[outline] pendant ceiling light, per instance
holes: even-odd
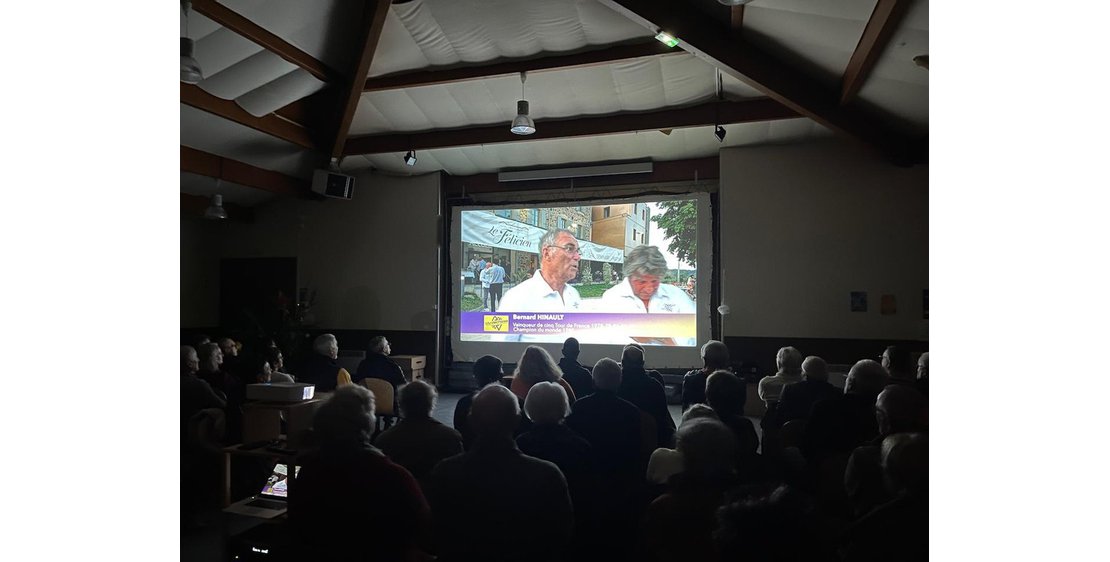
[[[524,84],[526,80],[526,72],[521,72],[522,94],[522,99],[517,102],[517,115],[513,121],[510,129],[512,133],[520,135],[529,135],[535,133],[536,129],[534,121],[529,116],[529,105],[527,100],[523,99],[525,97],[524,88]]]
[[[188,21],[191,2],[183,1],[181,6],[185,16],[186,25],[185,36],[180,38],[181,82],[189,84],[196,84],[203,80],[203,74],[197,62],[193,56],[194,44],[192,39],[188,37]]]
[[[204,211],[204,218],[209,219],[227,219],[227,214],[225,210],[222,206],[222,195],[218,194],[212,195],[212,197],[210,206]]]

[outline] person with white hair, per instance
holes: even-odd
[[[776,355],[776,365],[777,371],[775,375],[762,378],[758,385],[758,395],[770,409],[780,399],[783,389],[788,385],[802,380],[802,355],[795,347],[784,347],[779,349]]]
[[[604,312],[621,313],[696,313],[696,306],[683,289],[662,282],[670,269],[662,253],[656,246],[640,245],[627,252],[623,266],[625,277],[623,281],[603,293],[599,310]]]
[[[539,382],[530,389],[524,404],[525,412],[533,424],[530,429],[516,438],[517,445],[524,454],[552,462],[560,469],[566,479],[575,514],[576,538],[580,539],[588,527],[587,521],[593,511],[592,503],[595,483],[592,462],[592,450],[590,444],[563,423],[570,410],[566,392],[560,385],[548,382]]]
[[[728,370],[730,366],[730,356],[728,348],[723,342],[716,340],[710,340],[701,347],[701,356],[703,360],[703,368],[689,371],[683,376],[682,395],[682,406],[683,412],[695,404],[702,404],[706,403],[705,392],[705,386],[708,376],[718,370]]]
[[[314,384],[316,392],[332,392],[338,387],[351,383],[351,375],[337,363],[338,349],[338,343],[335,335],[326,333],[319,336],[314,340],[313,348],[314,352],[303,363],[301,368],[297,374],[297,378],[302,382]]]
[[[779,426],[796,419],[808,419],[812,406],[819,401],[830,398],[834,398],[840,394],[840,390],[828,382],[828,366],[823,358],[815,356],[809,356],[802,363],[802,380],[788,385],[783,389],[776,413],[777,422]]]
[[[415,478],[405,469],[392,461],[369,442],[375,427],[375,406],[373,393],[358,385],[341,386],[317,409],[313,419],[313,431],[320,448],[304,455],[299,462],[302,466],[295,485],[289,488],[289,519],[311,559],[330,560],[403,560],[412,559],[428,546],[430,516],[428,504]],[[358,523],[358,532],[336,532]]]
[[[924,352],[919,358],[917,366],[917,373],[916,386],[917,390],[927,397],[928,395],[928,381],[929,359],[929,352]]]
[[[641,552],[649,555],[646,559],[663,561],[716,560],[712,536],[716,521],[715,515],[727,493],[737,482],[734,472],[735,440],[732,431],[722,421],[706,418],[699,418],[681,425],[676,435],[676,449],[682,457],[683,471],[671,477],[667,492],[654,500],[648,507],[643,519]]]
[[[837,397],[820,401],[814,404],[803,439],[802,451],[811,463],[820,461],[835,455],[848,455],[858,446],[878,436],[878,426],[875,407],[876,399],[887,383],[889,377],[885,369],[875,360],[866,359],[859,361],[852,366],[847,377],[843,394]]]
[[[562,560],[571,540],[574,521],[573,510],[565,478],[556,465],[548,461],[526,455],[515,445],[513,435],[519,421],[519,404],[515,395],[501,384],[491,384],[480,390],[472,401],[469,418],[477,437],[475,447],[467,452],[444,460],[435,467],[432,474],[431,497],[440,560]]]
[[[385,336],[375,336],[370,341],[365,358],[359,364],[355,373],[351,378],[352,382],[359,383],[367,378],[375,378],[387,381],[393,388],[395,400],[395,412],[399,406],[399,388],[407,382],[401,367],[388,358],[392,354],[391,344]]]
[[[223,409],[226,405],[225,399],[219,394],[205,381],[195,376],[199,370],[199,359],[196,350],[191,346],[181,346],[182,365],[181,370],[181,414],[183,423],[196,413],[207,408]]]
[[[511,288],[504,294],[496,308],[497,312],[569,312],[578,311],[581,306],[581,299],[577,290],[568,283],[578,274],[578,265],[581,257],[579,244],[573,233],[565,229],[551,229],[546,232],[539,242],[538,251],[540,258],[540,267],[532,277]]]
[[[434,419],[432,415],[438,396],[435,386],[418,379],[401,387],[398,400],[401,416],[401,421],[377,437],[375,443],[392,460],[409,470],[425,490],[432,470],[439,461],[463,452],[463,440],[460,433]]]

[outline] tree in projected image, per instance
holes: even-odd
[[[667,247],[668,251],[676,256],[680,261],[690,264],[696,264],[697,246],[697,208],[695,200],[659,201],[658,205],[664,212],[651,218],[664,232],[666,236],[670,241]]]

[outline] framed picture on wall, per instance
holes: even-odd
[[[867,312],[867,292],[854,291],[850,293],[850,306],[852,312]]]

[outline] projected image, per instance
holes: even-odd
[[[560,341],[572,336],[584,343],[622,344],[636,342],[646,345],[695,346],[696,324],[696,244],[697,208],[694,199],[586,206],[461,211],[460,341]]]

